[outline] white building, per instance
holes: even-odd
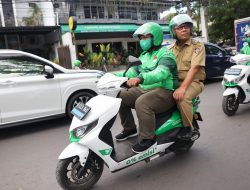
[[[55,9],[57,13],[59,23],[61,27],[61,31],[63,36],[64,43],[68,43],[71,48],[71,52],[76,51],[75,55],[85,47],[86,47],[91,51],[98,52],[100,43],[107,44],[111,44],[111,47],[119,51],[125,50],[129,51],[131,49],[136,50],[138,49],[138,45],[132,37],[133,32],[142,24],[148,22],[158,22],[162,27],[165,34],[169,33],[168,24],[164,21],[160,20],[160,13],[168,9],[176,4],[176,2],[181,2],[174,0],[110,0],[92,0],[64,1],[57,0],[56,3],[58,8]],[[74,31],[75,47],[71,42],[72,40],[69,34],[70,30],[68,26],[68,20],[69,16],[75,16],[78,24],[76,30]]]
[[[1,18],[0,27],[0,48],[17,49],[33,53],[49,59],[53,60],[57,55],[56,47],[59,46],[60,33],[59,26],[56,26],[56,17],[54,11],[53,5],[51,1],[25,0],[27,1],[19,0],[0,0],[0,20]]]

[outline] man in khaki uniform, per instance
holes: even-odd
[[[173,95],[175,100],[177,101],[178,107],[180,111],[184,127],[179,134],[179,138],[184,139],[190,139],[192,135],[192,124],[193,120],[192,103],[192,99],[194,98],[202,92],[204,88],[205,72],[204,68],[205,64],[205,51],[204,44],[193,39],[192,38],[192,30],[193,24],[191,18],[185,14],[181,14],[176,16],[171,20],[169,25],[171,33],[176,40],[176,43],[170,48],[173,52],[176,58],[177,64],[178,74],[180,85],[175,91]]]

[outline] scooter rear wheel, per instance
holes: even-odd
[[[188,141],[182,141],[185,142],[185,146],[184,144],[182,147],[175,150],[173,152],[178,155],[187,153],[191,148],[193,146],[194,142],[195,141],[190,140]]]
[[[66,190],[87,190],[92,188],[97,182],[101,176],[103,171],[104,163],[99,157],[92,153],[88,158],[86,163],[84,167],[80,164],[79,159],[77,156],[61,160],[58,161],[56,172],[56,177],[57,181],[62,188]]]
[[[236,99],[235,95],[227,95],[229,96],[224,96],[223,99],[222,105],[223,111],[226,115],[230,116],[234,115],[237,111],[239,106],[239,101],[240,100]]]
[[[173,151],[174,153],[178,155],[180,154],[184,154],[188,152],[191,148],[193,145],[195,140],[196,140],[200,137],[199,126],[197,120],[193,119],[193,135],[191,139],[187,141],[185,140],[179,140],[178,142],[180,146],[181,144],[181,147]],[[196,139],[193,139],[194,138]]]

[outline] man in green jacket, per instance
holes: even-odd
[[[246,45],[244,45],[244,46],[241,50],[240,52],[243,54],[245,54],[250,55],[250,28],[245,32],[244,36],[245,34],[246,40],[245,38]]]
[[[137,153],[142,152],[155,145],[156,145],[155,133],[154,133],[156,125],[155,114],[165,112],[175,106],[175,101],[173,98],[173,92],[178,86],[178,75],[175,57],[171,51],[165,47],[161,46],[163,39],[163,32],[161,26],[156,23],[151,22],[144,24],[137,29],[133,35],[134,39],[138,40],[143,51],[139,57],[142,63],[142,65],[131,67],[126,74],[129,79],[126,84],[130,87],[126,92],[125,90],[120,93],[120,97],[122,100],[119,112],[121,118],[121,122],[123,127],[123,131],[115,137],[118,142],[137,135],[137,131],[131,109],[135,108],[139,124],[139,142],[132,147],[132,151]]]

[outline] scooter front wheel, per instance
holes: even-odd
[[[236,99],[235,95],[227,95],[229,96],[224,96],[223,99],[222,105],[223,111],[226,115],[230,116],[234,115],[237,111],[239,106],[239,101],[240,100]]]
[[[92,188],[97,182],[101,176],[103,171],[104,163],[98,156],[93,153],[89,155],[89,156],[86,163],[85,163],[84,167],[80,164],[78,156],[73,157],[61,160],[58,161],[56,172],[56,177],[57,181],[62,188],[66,190],[87,190]]]

